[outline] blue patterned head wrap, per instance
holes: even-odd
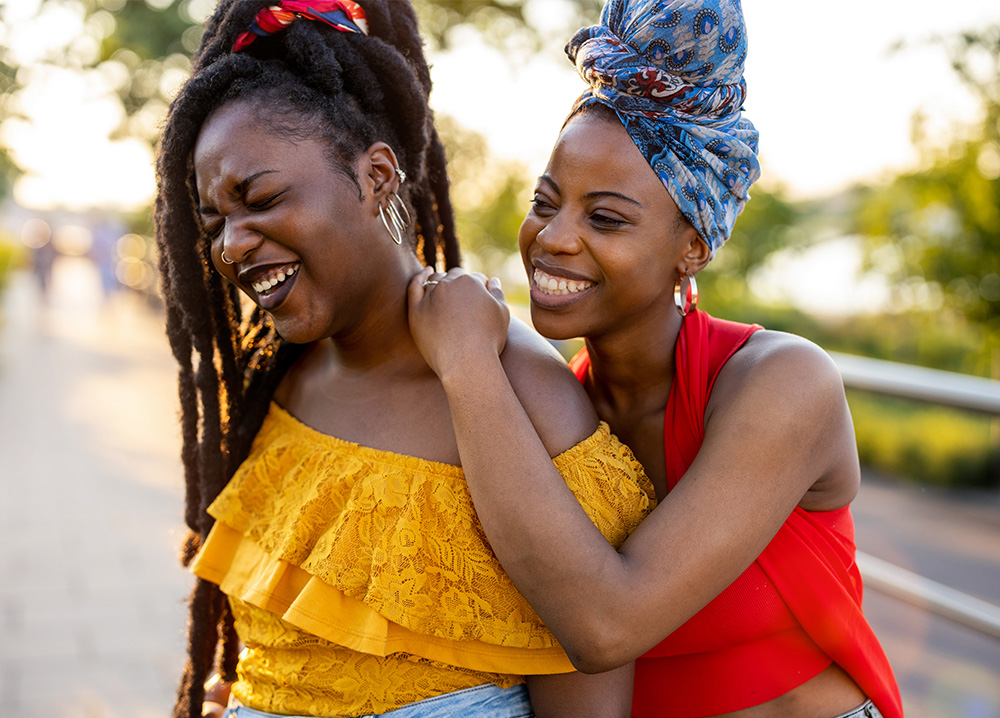
[[[565,50],[591,88],[578,99],[569,117],[596,101],[614,109],[637,146],[664,184],[679,208],[713,253],[729,238],[734,223],[749,197],[748,188],[761,175],[757,158],[758,134],[752,123],[741,115],[746,89],[743,73],[747,44],[740,0],[609,0],[603,10],[601,24],[579,30]]]

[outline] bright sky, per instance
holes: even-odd
[[[833,191],[853,181],[876,178],[885,167],[906,167],[916,160],[910,144],[910,119],[918,109],[926,112],[935,129],[974,117],[975,105],[954,79],[942,49],[919,45],[930,36],[1000,22],[1000,3],[996,0],[953,0],[945,5],[927,0],[848,0],[837,3],[816,3],[799,0],[744,0],[750,46],[746,73],[749,91],[746,111],[761,132],[761,151],[766,181],[784,183],[796,196],[811,196]],[[523,158],[535,173],[540,172],[562,120],[584,85],[561,52],[516,71],[499,52],[467,45],[436,59],[432,70],[435,81],[434,101],[439,110],[454,115],[464,124],[484,132],[496,153]],[[914,44],[912,48],[890,55],[889,48],[900,39]]]
[[[749,86],[748,115],[760,129],[765,181],[784,183],[797,197],[831,192],[853,181],[876,178],[886,167],[905,167],[915,160],[909,140],[911,116],[922,109],[938,129],[971,118],[975,107],[951,75],[942,51],[921,45],[893,55],[888,50],[898,39],[918,43],[931,35],[1000,21],[1000,4],[995,0],[952,0],[946,6],[927,0],[858,0],[821,4],[790,0],[748,0],[745,4],[750,42],[747,76]],[[0,138],[29,170],[16,189],[23,204],[42,208],[56,204],[76,208],[105,203],[133,209],[147,201],[153,190],[151,154],[139,141],[110,141],[108,135],[121,118],[102,87],[59,72],[43,78],[25,98],[25,109],[34,119],[33,123],[7,123]],[[540,171],[565,113],[583,85],[558,49],[520,69],[497,51],[463,42],[455,51],[433,58],[435,108],[484,133],[497,155],[523,160],[532,174]],[[27,62],[49,42],[57,43],[81,34],[79,20],[70,9],[51,13],[40,22],[18,21],[17,14],[26,18],[37,0],[20,0],[7,8],[14,29],[6,39]],[[541,21],[557,0],[536,0],[536,13]]]

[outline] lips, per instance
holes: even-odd
[[[551,296],[559,296],[578,293],[592,287],[596,283],[586,280],[580,280],[554,275],[536,267],[531,282],[542,292]]]
[[[574,303],[596,286],[595,282],[577,277],[569,277],[554,273],[555,270],[549,268],[545,269],[535,266],[532,276],[531,287],[531,300],[533,304],[546,309],[560,309]]]
[[[240,273],[239,278],[243,285],[251,287],[257,296],[258,302],[263,309],[268,310],[274,309],[282,303],[294,284],[300,264],[295,262],[285,264],[251,268]]]

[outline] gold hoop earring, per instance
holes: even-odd
[[[681,272],[675,283],[674,290],[674,301],[676,309],[682,318],[685,317],[697,308],[699,294],[696,280],[694,275],[686,272]],[[686,291],[682,288],[686,277],[688,281]]]
[[[225,251],[224,249],[221,253],[221,260],[224,264],[229,265],[230,265],[234,264],[234,260],[229,259],[226,255]]]
[[[403,231],[399,223],[400,221],[396,215],[391,203],[387,201],[390,217],[392,221],[393,227],[391,228],[383,210],[383,206],[379,203],[379,214],[382,222],[393,241],[398,245],[402,245]]]

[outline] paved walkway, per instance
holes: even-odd
[[[29,276],[16,276],[0,305],[0,718],[163,718],[168,715],[184,656],[185,599],[191,580],[175,559],[183,531],[174,365],[157,315],[131,294],[102,299],[96,274],[86,260],[62,258],[47,306],[41,306]],[[867,480],[855,505],[859,547],[868,552],[1000,605],[1000,502],[994,493],[970,498]],[[865,608],[899,675],[908,718],[1000,718],[1000,643],[870,591]]]
[[[157,318],[132,294],[101,299],[97,276],[85,259],[66,259],[57,264],[49,305],[41,308],[29,276],[15,276],[5,295],[0,324],[0,716],[7,718],[110,718],[165,718],[169,713],[184,654],[185,597],[191,580],[175,559],[182,534],[182,488],[179,477],[173,361]]]

